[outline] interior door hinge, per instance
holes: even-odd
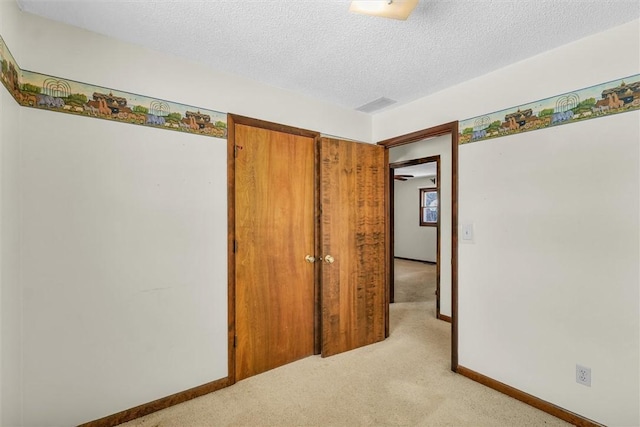
[[[238,154],[238,150],[242,150],[243,148],[243,146],[234,145],[234,155],[236,158]]]
[[[237,346],[237,336],[238,335],[234,336],[233,345],[234,348],[238,347]]]
[[[233,252],[236,253],[237,253],[238,246],[237,241],[238,240],[234,240],[233,245]]]

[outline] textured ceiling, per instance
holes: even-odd
[[[578,39],[630,21],[640,16],[640,0],[539,0],[535,1],[475,0],[421,0],[407,22],[349,13],[349,0],[172,0],[155,1],[97,0],[17,0],[24,11],[83,28],[118,39],[200,62],[214,69],[240,75],[352,109],[382,97],[405,103]]]

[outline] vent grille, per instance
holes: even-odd
[[[384,97],[379,98],[361,106],[355,109],[358,111],[369,113],[380,110],[389,106],[396,103],[397,101]]]

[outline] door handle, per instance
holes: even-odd
[[[324,258],[324,260],[325,262],[330,264],[334,263],[335,259],[330,255],[326,255]]]
[[[313,263],[317,260],[316,259],[315,257],[310,255],[306,255],[305,257],[305,261],[309,263]]]

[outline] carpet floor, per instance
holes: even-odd
[[[396,302],[390,306],[390,337],[382,342],[328,358],[313,356],[247,379],[227,388],[123,424],[127,427],[284,426],[568,426],[565,422],[450,371],[450,324],[435,318],[435,266],[396,259]]]

